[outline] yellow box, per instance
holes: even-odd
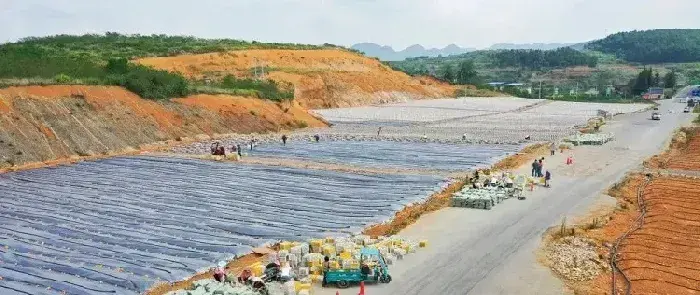
[[[258,277],[262,276],[263,272],[264,274],[265,267],[260,263],[256,263],[250,266],[253,276]]]
[[[322,266],[322,262],[321,261],[317,261],[313,260],[315,261],[308,261],[307,266],[310,267],[320,267]]]
[[[335,242],[335,238],[331,237],[326,237],[324,242],[327,244],[334,244]]]
[[[330,268],[335,270],[340,269],[340,266],[338,262],[336,261],[330,261],[329,264],[330,264],[329,266]]]
[[[288,242],[284,241],[286,242],[281,242],[280,245],[280,250],[285,250],[290,251],[292,246],[292,243],[290,242]]]
[[[311,275],[310,278],[313,284],[314,283],[318,283],[322,281],[323,280],[323,276],[321,275]]]
[[[310,252],[313,253],[321,253],[323,244],[323,240],[317,239],[312,239],[314,240],[310,240],[309,245],[310,243]]]
[[[351,259],[352,257],[352,253],[348,252],[341,252],[343,253],[339,253],[341,254],[339,255],[341,259],[345,260],[347,259]]]
[[[322,248],[322,254],[325,256],[335,256],[336,253],[335,248],[334,246],[327,245]]]
[[[427,240],[422,240],[420,241],[419,242],[419,246],[420,248],[424,248],[427,247],[427,242],[428,244]]]
[[[302,290],[310,290],[311,288],[311,284],[307,283],[303,283],[296,281],[295,284],[295,290],[297,293]]]

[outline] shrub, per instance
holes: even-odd
[[[55,76],[54,79],[55,82],[60,84],[64,84],[68,83],[72,81],[72,78],[69,76],[65,74],[62,73]]]

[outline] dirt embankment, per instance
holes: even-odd
[[[648,168],[663,169],[694,170],[700,170],[700,127],[688,127],[679,129],[674,135],[669,150],[648,160],[645,164]]]
[[[264,68],[267,77],[281,84],[294,88],[295,98],[305,108],[330,108],[356,106],[416,99],[454,96],[457,88],[426,77],[416,78],[411,77],[402,72],[394,71],[377,60],[343,50],[248,50],[169,57],[146,58],[137,60],[135,62],[161,69],[179,72],[188,77],[199,79],[219,79],[229,74],[239,77],[249,77],[255,68]]]
[[[200,95],[160,102],[145,100],[134,94],[119,87],[91,86],[32,86],[28,87],[13,87],[0,90],[0,169],[16,168],[29,163],[58,162],[84,157],[96,157],[127,153],[150,148],[155,144],[175,143],[180,140],[205,139],[223,134],[262,132],[301,127],[321,127],[326,125],[294,102],[277,103],[256,99],[227,96]]]

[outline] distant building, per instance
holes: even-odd
[[[662,99],[664,95],[664,89],[659,87],[651,87],[647,92],[642,95],[643,99],[649,100],[653,100]]]
[[[600,94],[600,93],[597,89],[593,88],[591,88],[584,93],[587,95],[592,96],[596,96]]]

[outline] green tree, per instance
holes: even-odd
[[[465,60],[460,63],[456,79],[458,84],[463,84],[461,85],[470,84],[475,84],[477,76],[477,72],[475,68],[474,63],[470,60]]]
[[[632,80],[630,84],[631,84],[632,91],[634,95],[639,95],[643,93],[649,89],[652,85],[653,81],[653,77],[652,70],[644,68],[639,74],[637,78]]]
[[[107,63],[106,68],[107,72],[111,74],[123,74],[127,72],[128,72],[128,60],[125,58],[110,58]]]
[[[667,88],[675,88],[677,83],[677,77],[675,71],[671,71],[664,76],[664,87]]]
[[[442,71],[442,75],[441,75],[443,80],[449,83],[454,83],[454,77],[455,77],[451,64],[445,64],[443,67]]]
[[[656,87],[660,86],[661,81],[660,76],[658,72],[658,70],[654,75],[651,85],[652,87]]]

